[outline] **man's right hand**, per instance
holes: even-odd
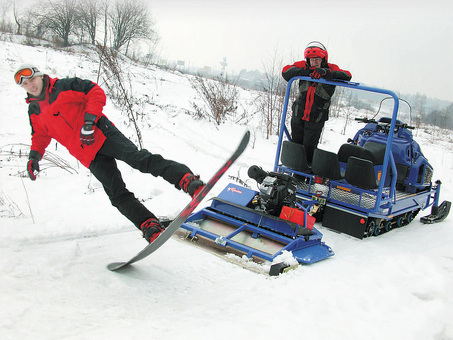
[[[32,150],[29,155],[29,160],[27,164],[27,173],[31,180],[36,180],[36,177],[40,170],[39,165],[39,160],[41,159],[41,155],[36,151]]]
[[[94,122],[90,121],[86,121],[81,130],[80,138],[82,145],[92,145],[94,142],[94,138],[95,126]]]

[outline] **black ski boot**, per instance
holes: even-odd
[[[185,192],[189,194],[192,198],[204,187],[204,183],[201,181],[199,176],[196,176],[190,173],[188,173],[184,175],[179,184],[180,188]]]
[[[165,227],[160,223],[158,219],[151,217],[142,223],[140,227],[143,233],[143,237],[145,238],[148,243],[152,243],[165,229]]]

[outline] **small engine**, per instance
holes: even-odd
[[[295,207],[296,187],[293,183],[293,178],[289,175],[271,172],[267,172],[256,166],[249,167],[248,176],[256,180],[259,185],[259,192],[252,201],[253,208],[274,216],[279,216],[283,206]]]

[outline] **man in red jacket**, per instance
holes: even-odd
[[[308,163],[312,164],[313,153],[317,146],[326,120],[328,120],[331,99],[335,90],[335,86],[310,81],[300,80],[299,85],[299,94],[292,107],[293,111],[291,121],[291,138],[293,142],[304,145]],[[309,76],[315,79],[323,78],[327,80],[343,80],[348,81],[353,77],[349,71],[340,69],[337,65],[328,63],[328,54],[324,45],[317,41],[313,41],[308,44],[304,52],[305,60],[295,62],[294,64],[285,66],[282,71],[283,78],[287,81],[296,76]]]
[[[147,241],[151,243],[165,229],[159,221],[126,187],[116,163],[117,159],[123,161],[141,172],[163,177],[165,180],[194,197],[204,184],[186,165],[165,159],[160,155],[151,153],[144,149],[140,150],[116,128],[103,113],[103,108],[106,103],[105,93],[98,85],[90,81],[77,78],[51,78],[32,65],[23,63],[14,74],[15,82],[28,92],[26,101],[29,105],[28,111],[32,132],[32,143],[27,166],[27,173],[32,180],[36,180],[36,176],[39,171],[39,164],[52,138],[67,148],[69,152],[85,166],[101,183],[112,204],[140,230]]]

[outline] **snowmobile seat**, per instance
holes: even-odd
[[[368,190],[375,189],[379,186],[375,176],[374,165],[372,161],[365,159],[352,156],[351,155],[348,159],[345,175],[345,180],[350,184],[357,187]]]
[[[304,146],[300,144],[289,141],[283,141],[282,145],[281,160],[282,164],[287,167],[293,170],[302,172],[309,169],[308,165]]]
[[[360,146],[353,144],[346,143],[346,144],[341,145],[341,146],[338,152],[338,156],[339,162],[347,163],[349,158],[351,156],[363,159],[369,160],[373,162],[373,156],[370,150],[364,148]]]
[[[336,153],[316,148],[314,151],[312,166],[312,172],[316,175],[321,177],[328,178],[334,180],[338,180],[344,177],[341,173],[337,154]]]
[[[377,165],[381,165],[384,163],[384,159],[386,147],[386,144],[368,141],[363,146],[363,148],[371,152],[372,156],[372,161],[375,166]]]
[[[373,153],[379,148],[373,145],[378,143],[369,142],[369,146],[367,148],[353,144],[343,144],[338,151],[338,159],[340,162],[347,163],[349,158],[349,157],[353,156],[359,158],[366,159],[372,162],[376,165],[380,160],[378,155]],[[385,144],[384,146],[384,152],[385,150]]]
[[[369,160],[375,165],[382,165],[384,160],[385,151],[386,145],[381,143],[373,142],[366,142],[363,147],[357,145],[351,144],[343,144],[340,148],[338,152],[338,158],[340,162],[347,163],[350,156],[364,159]]]

